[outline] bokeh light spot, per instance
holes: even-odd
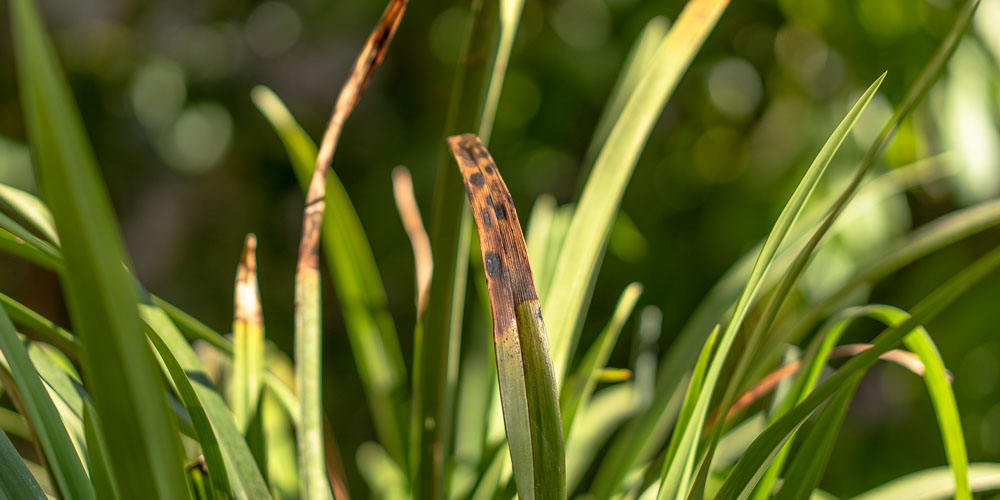
[[[753,66],[745,60],[738,58],[727,58],[715,64],[709,74],[707,83],[710,97],[714,105],[725,114],[735,117],[742,117],[750,114],[758,107],[762,92],[762,85],[759,75]]]
[[[173,166],[182,171],[189,173],[202,173],[214,166],[222,157],[228,148],[232,133],[232,119],[227,110],[217,103],[199,103],[185,110],[174,124],[169,137],[169,158]]]
[[[172,61],[160,59],[149,62],[141,67],[134,76],[131,85],[130,94],[132,105],[137,117],[142,124],[152,129],[156,129],[170,123],[177,115],[183,106],[186,99],[186,90],[185,77],[181,68]]]
[[[247,44],[252,51],[263,57],[272,57],[280,54],[291,48],[298,39],[301,29],[301,19],[294,9],[285,3],[270,1],[260,4],[252,11],[247,20],[244,31]]]

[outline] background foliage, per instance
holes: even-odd
[[[40,2],[100,162],[137,272],[144,286],[224,332],[231,323],[233,277],[245,233],[257,233],[262,302],[268,338],[292,352],[292,285],[302,197],[280,141],[249,99],[252,86],[263,83],[279,93],[307,131],[318,138],[329,115],[334,96],[384,2],[300,0],[256,2],[235,0],[183,1],[88,0]],[[723,272],[766,234],[815,152],[868,84],[887,70],[881,89],[829,168],[832,177],[845,180],[949,27],[958,3],[945,0],[740,0],[730,6],[683,79],[654,130],[623,200],[623,214],[615,224],[583,336],[585,345],[598,334],[626,284],[638,280],[645,286],[638,308],[652,304],[662,311],[661,353]],[[586,174],[588,142],[623,60],[640,29],[653,16],[677,17],[682,1],[566,0],[526,3],[490,145],[524,220],[538,195],[553,192],[560,204],[576,199]],[[361,217],[379,265],[407,362],[412,359],[413,279],[411,250],[391,199],[390,169],[402,163],[412,169],[418,202],[427,214],[443,147],[439,140],[462,34],[464,1],[413,1],[387,59],[345,129],[334,164]],[[957,208],[997,196],[1000,178],[1000,0],[986,0],[939,83],[893,141],[877,166],[889,170],[924,161],[908,189],[876,204],[874,196],[861,195],[848,215],[857,229],[835,240],[813,262],[800,294],[846,278],[860,256],[876,253],[894,236]],[[919,379],[887,363],[875,367],[860,384],[821,487],[841,496],[859,492],[908,472],[944,463],[931,404]],[[1000,281],[992,278],[927,325],[952,373],[971,462],[1000,460],[1000,347],[995,328]],[[326,404],[352,488],[364,488],[351,454],[374,434],[335,300],[325,300]],[[908,307],[1000,239],[996,228],[928,257],[887,278],[872,291],[871,301]],[[0,181],[33,191],[28,171],[10,36],[0,39]],[[56,277],[18,259],[0,257],[0,289],[67,326]],[[629,320],[610,365],[631,367],[635,328]],[[864,324],[847,332],[844,342],[871,338],[875,326]],[[820,185],[820,197],[837,192],[833,182]],[[0,9],[0,26],[10,26],[7,9]]]

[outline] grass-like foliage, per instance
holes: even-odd
[[[274,91],[257,86],[250,97],[283,143],[305,196],[295,287],[295,352],[291,361],[268,342],[257,283],[256,238],[249,234],[237,268],[232,335],[223,335],[144,289],[133,276],[95,154],[34,0],[9,0],[20,100],[40,196],[0,185],[0,250],[58,274],[73,327],[65,330],[7,295],[0,295],[0,383],[11,404],[0,417],[0,498],[347,498],[351,491],[334,456],[355,457],[375,496],[386,498],[453,499],[669,498],[794,499],[828,495],[818,489],[853,396],[867,370],[880,359],[900,363],[924,380],[938,425],[947,466],[919,471],[865,493],[864,498],[972,497],[973,492],[999,489],[998,464],[970,464],[950,375],[925,324],[1000,266],[1000,249],[994,249],[947,279],[909,311],[882,304],[843,305],[857,290],[938,249],[1000,223],[998,200],[962,209],[916,229],[827,295],[790,301],[813,257],[842,226],[835,224],[869,177],[891,137],[936,81],[973,17],[979,1],[966,2],[902,101],[836,198],[814,199],[838,150],[890,75],[878,75],[831,132],[768,233],[713,289],[660,361],[645,332],[659,330],[655,315],[642,314],[637,364],[629,370],[607,365],[642,292],[641,276],[624,290],[611,318],[588,315],[591,296],[626,188],[654,126],[678,84],[727,8],[729,0],[690,0],[673,24],[653,18],[635,42],[585,155],[590,174],[576,204],[559,207],[550,196],[539,198],[525,228],[501,174],[516,166],[497,164],[487,149],[524,0],[473,1],[455,79],[432,206],[425,231],[408,172],[399,167],[393,177],[397,205],[414,248],[416,277],[413,360],[407,364],[372,250],[347,192],[336,176],[334,156],[342,130],[384,57],[392,57],[392,37],[405,16],[407,0],[390,0],[350,71],[318,148]],[[323,374],[322,258],[339,301],[343,320],[378,440],[355,450],[336,450],[336,435],[352,430],[325,426]],[[874,319],[886,329],[869,343],[841,344],[845,328],[858,318]],[[491,320],[493,334],[463,330],[463,314],[473,309]],[[607,322],[594,342],[580,342],[585,321]],[[17,449],[8,435],[34,446],[34,454]],[[773,392],[769,410],[756,404]]]

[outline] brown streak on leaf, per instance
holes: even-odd
[[[417,297],[417,312],[418,318],[421,316],[426,304],[433,268],[433,261],[429,238],[422,221],[419,209],[414,195],[412,179],[408,170],[402,166],[398,166],[392,172],[393,189],[394,197],[402,222],[410,240],[414,255],[416,275]]]

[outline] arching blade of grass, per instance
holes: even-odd
[[[563,421],[563,435],[568,435],[578,408],[587,406],[597,384],[601,369],[605,366],[617,341],[625,322],[631,314],[642,291],[642,286],[637,283],[631,283],[623,292],[613,313],[611,320],[588,351],[581,363],[573,384],[566,384],[560,396],[560,405]]]
[[[46,496],[16,450],[4,431],[0,430],[0,495],[5,498],[31,500],[46,500]]]
[[[39,198],[32,194],[4,184],[0,184],[0,206],[22,216],[27,223],[50,243],[58,245],[59,241],[52,215],[47,206]]]
[[[968,458],[956,402],[943,361],[931,337],[923,327],[919,327],[903,339],[904,344],[920,358],[924,368],[923,375],[938,421],[946,456],[953,471],[955,488],[955,499],[971,499],[968,478]],[[829,453],[832,449],[832,442],[830,447],[823,449],[815,449],[805,445],[790,465],[780,492],[776,498],[783,500],[801,497],[817,487]],[[891,327],[899,326],[911,317],[906,312],[890,306],[872,305],[845,310],[824,337],[824,345],[831,343],[827,338],[838,339],[849,322],[854,318],[868,316],[878,320]],[[812,383],[818,376],[818,369],[811,370],[807,386],[811,388]]]
[[[550,287],[554,291],[545,305],[545,314],[552,326],[551,337],[556,378],[561,384],[567,369],[567,364],[575,349],[582,314],[589,299],[590,284],[598,270],[600,255],[629,179],[652,128],[676,85],[730,1],[726,0],[690,0],[652,57],[653,65],[637,84],[615,123],[596,161],[572,218]]]
[[[10,380],[5,378],[5,385],[11,384],[6,390],[16,388],[22,413],[28,420],[34,430],[39,445],[49,466],[48,471],[63,496],[86,499],[95,499],[96,497],[85,468],[74,446],[66,428],[41,378],[35,368],[24,345],[19,338],[7,314],[0,308],[0,350],[6,359],[6,367],[0,367],[3,372],[9,369]]]
[[[136,291],[122,263],[127,261],[108,197],[75,104],[32,0],[18,0],[10,2],[20,91],[32,153],[45,201],[51,210],[61,239],[66,269],[62,279],[70,316],[84,348],[83,365],[87,388],[98,409],[120,493],[127,497],[184,499],[190,495],[184,475],[179,434],[166,402],[165,390],[133,304],[137,303]]]
[[[27,245],[36,249],[44,255],[43,265],[51,269],[62,270],[55,261],[60,258],[58,254],[53,247],[46,243],[16,222],[5,215],[0,214],[0,227],[21,240]]]
[[[300,492],[303,498],[311,500],[332,497],[326,469],[323,428],[322,375],[322,341],[319,258],[320,236],[325,209],[326,187],[333,157],[344,124],[357,104],[386,52],[405,11],[407,0],[391,0],[363,47],[337,99],[330,122],[324,135],[306,195],[301,238],[295,278],[295,353],[296,385],[300,401],[298,437],[297,441],[300,478]],[[382,366],[376,365],[372,370],[381,370]]]
[[[263,321],[256,272],[256,236],[250,233],[246,238],[237,273],[235,289],[233,334],[234,340],[233,374],[230,386],[231,394],[231,406],[237,423],[246,435],[252,421],[258,414],[259,400],[263,385],[265,361]]]
[[[896,327],[888,329],[877,337],[872,348],[857,355],[840,368],[827,380],[816,388],[808,397],[770,425],[753,443],[731,472],[716,497],[720,499],[747,498],[769,463],[794,431],[825,401],[843,387],[844,383],[856,374],[861,373],[877,360],[878,356],[890,349],[918,326],[927,322],[969,288],[983,279],[1000,265],[1000,247],[979,259],[935,290],[912,309],[911,318]]]
[[[156,332],[151,331],[148,337],[150,341],[155,348],[171,379],[177,392],[187,411],[197,435],[205,462],[211,487],[209,497],[222,499],[231,498],[233,491],[230,485],[229,477],[219,444],[208,417],[196,393],[193,385],[185,371]]]
[[[565,458],[559,406],[545,331],[522,232],[510,195],[490,155],[475,134],[450,137],[449,142],[465,182],[471,206],[479,233],[485,271],[487,277],[494,329],[494,339],[502,406],[518,495],[524,500],[559,498],[565,497]]]
[[[351,347],[372,413],[379,440],[394,459],[404,464],[406,371],[395,327],[388,310],[387,299],[371,248],[360,221],[347,193],[335,172],[331,170],[327,179],[325,203],[330,208],[324,213],[321,236],[324,254],[341,308]],[[258,86],[252,92],[253,101],[275,129],[287,151],[293,168],[304,190],[307,186],[316,161],[317,147],[270,88]],[[182,322],[170,308],[165,308],[183,329],[186,325],[202,339],[209,333],[190,320]]]
[[[954,477],[952,471],[947,467],[937,467],[912,473],[889,482],[852,498],[856,500],[891,500],[904,498],[910,500],[933,500],[950,497],[955,493]],[[975,492],[984,492],[1000,489],[1000,463],[972,463],[969,467],[969,476],[971,489]]]
[[[252,454],[229,409],[206,375],[197,355],[163,310],[148,304],[138,306],[145,323],[147,335],[160,351],[159,343],[167,348],[171,357],[176,360],[182,372],[178,374],[168,370],[168,374],[180,391],[182,385],[190,385],[195,397],[184,402],[186,407],[191,404],[201,408],[210,425],[209,429],[214,432],[214,439],[220,449],[234,494],[239,498],[269,498],[268,488]],[[178,381],[176,375],[183,375],[186,381]],[[151,339],[156,336],[160,343]],[[196,428],[200,440],[201,432]],[[191,415],[193,424],[196,416]]]

